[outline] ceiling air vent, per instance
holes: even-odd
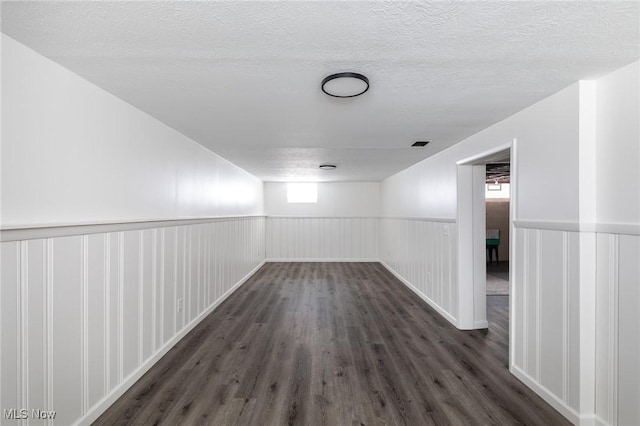
[[[430,141],[417,141],[410,146],[415,147],[423,147],[427,145]]]

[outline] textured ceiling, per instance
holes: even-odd
[[[2,28],[3,32],[139,108],[265,180],[380,180],[429,156],[502,119],[580,79],[594,78],[639,59],[639,1],[508,2],[504,1],[344,2],[161,2],[31,1],[2,3]],[[320,83],[324,76],[341,71],[358,71],[370,77],[371,89],[361,97],[350,99],[330,98],[321,92]],[[329,172],[316,169],[320,163],[336,163],[339,169]],[[426,148],[408,148],[415,140],[431,140]]]

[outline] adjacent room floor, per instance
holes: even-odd
[[[395,424],[399,425],[496,424],[561,425],[569,422],[508,372],[508,296],[488,297],[489,329],[484,331],[461,331],[452,326],[378,263],[268,263],[253,277],[181,341],[97,420],[96,424],[228,424],[281,425],[285,424],[370,425]]]
[[[500,262],[487,262],[486,271],[486,291],[488,296],[499,295],[509,295],[510,286],[509,281],[509,261],[502,261]]]

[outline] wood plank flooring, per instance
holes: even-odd
[[[157,425],[199,424],[216,425],[561,425],[570,423],[508,372],[508,297],[488,296],[489,331],[458,331],[377,263],[268,263],[171,350],[93,424],[100,425],[126,424]]]

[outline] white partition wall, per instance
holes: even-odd
[[[597,302],[596,323],[596,419],[599,424],[624,425],[640,424],[640,273],[640,123],[640,63],[636,62],[598,80],[597,84],[596,161],[597,187],[596,191],[597,209],[596,230],[597,234],[596,297]]]
[[[32,409],[56,412],[53,424],[90,423],[183,336],[222,301],[265,261],[263,201],[263,182],[136,109],[45,58],[3,35],[2,40],[2,147],[0,275],[0,408],[10,410]],[[2,419],[2,424],[25,424],[20,420]],[[28,424],[46,424],[45,420],[30,420]]]
[[[456,230],[460,207],[456,198],[458,183],[456,163],[508,145],[516,139],[519,146],[511,160],[517,162],[517,174],[515,207],[512,268],[510,366],[512,372],[576,424],[640,424],[640,360],[639,317],[640,296],[640,152],[638,66],[636,62],[596,81],[576,83],[501,122],[422,162],[383,181],[381,185],[382,230],[380,256],[383,262],[454,324],[463,328],[461,314],[474,309],[473,304],[446,308],[430,287],[427,272],[434,269],[464,271],[456,250],[438,260],[424,254],[442,250],[442,232],[402,232],[416,227],[415,220],[426,221],[435,230],[439,223],[454,222],[449,226]],[[447,295],[473,291],[458,273],[441,282],[438,291]],[[386,232],[387,223],[393,224],[393,231]],[[454,245],[462,242],[459,231]]]

